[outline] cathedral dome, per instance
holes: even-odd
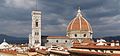
[[[75,31],[84,32],[82,31],[87,31],[91,33],[92,33],[92,29],[89,23],[81,14],[81,13],[80,9],[79,9],[75,18],[71,21],[67,27],[67,32]]]

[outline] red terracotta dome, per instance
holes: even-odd
[[[89,23],[81,14],[81,13],[80,9],[79,9],[77,14],[75,18],[70,22],[67,28],[68,33],[70,31],[87,31],[92,33],[92,29]]]

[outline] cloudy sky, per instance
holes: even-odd
[[[94,33],[94,37],[109,36],[120,35],[120,0],[38,0],[38,6],[37,4],[38,9],[42,11],[42,35],[56,36],[60,36],[60,35],[64,36],[66,33],[66,28],[69,22],[73,19],[76,14],[76,13],[79,6],[81,10],[83,15],[90,23],[93,29]],[[31,11],[35,9],[36,4],[35,0],[0,0],[0,34],[5,34],[13,36],[24,37],[28,37],[29,33],[31,33]]]

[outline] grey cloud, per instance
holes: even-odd
[[[111,34],[116,35],[120,33],[119,30],[119,18],[120,10],[119,4],[120,6],[119,0],[63,0],[65,1],[57,0],[39,0],[38,5],[38,10],[39,8],[42,12],[42,35],[65,35],[66,31],[66,28],[68,24],[75,16],[77,12],[78,7],[80,6],[82,13],[87,20],[89,21],[92,26],[94,31],[94,35],[95,37],[100,36],[106,36]],[[21,7],[20,8],[16,7],[6,6],[5,0],[1,0],[0,3],[0,26],[3,26],[0,29],[1,33],[5,33],[11,35],[24,36],[28,36],[28,33],[31,33],[31,11],[34,10],[34,3],[32,8],[31,6],[28,8],[30,9],[19,6]],[[26,5],[27,3],[27,1],[25,5],[25,6],[29,6],[30,5]],[[16,0],[19,1],[21,0]],[[22,31],[17,31],[20,30]],[[111,23],[113,24],[110,24]],[[15,26],[17,27],[14,27]]]
[[[32,31],[28,31],[32,29],[31,28],[30,26],[32,25],[28,24],[21,24],[22,22],[18,21],[10,20],[12,21],[8,20],[10,21],[4,20],[0,20],[0,25],[1,29],[0,33],[4,33],[10,35],[17,36],[27,37],[25,35],[29,33],[30,32]],[[27,23],[29,23],[28,21]],[[23,22],[23,23],[24,23],[25,22]],[[14,34],[15,35],[13,35],[13,34]],[[25,36],[23,36],[23,35],[24,35]]]
[[[17,8],[21,9],[19,8],[29,9],[33,7],[34,5],[35,7],[35,0],[4,0],[5,2],[5,4],[3,4],[7,7]]]

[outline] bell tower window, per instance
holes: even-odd
[[[35,32],[35,35],[39,35],[39,32]]]
[[[36,36],[36,31],[35,34]]]
[[[39,32],[37,32],[37,35],[39,35]]]
[[[35,43],[39,43],[39,40],[35,40]]]
[[[34,23],[36,24],[36,27],[38,27],[38,22]]]

